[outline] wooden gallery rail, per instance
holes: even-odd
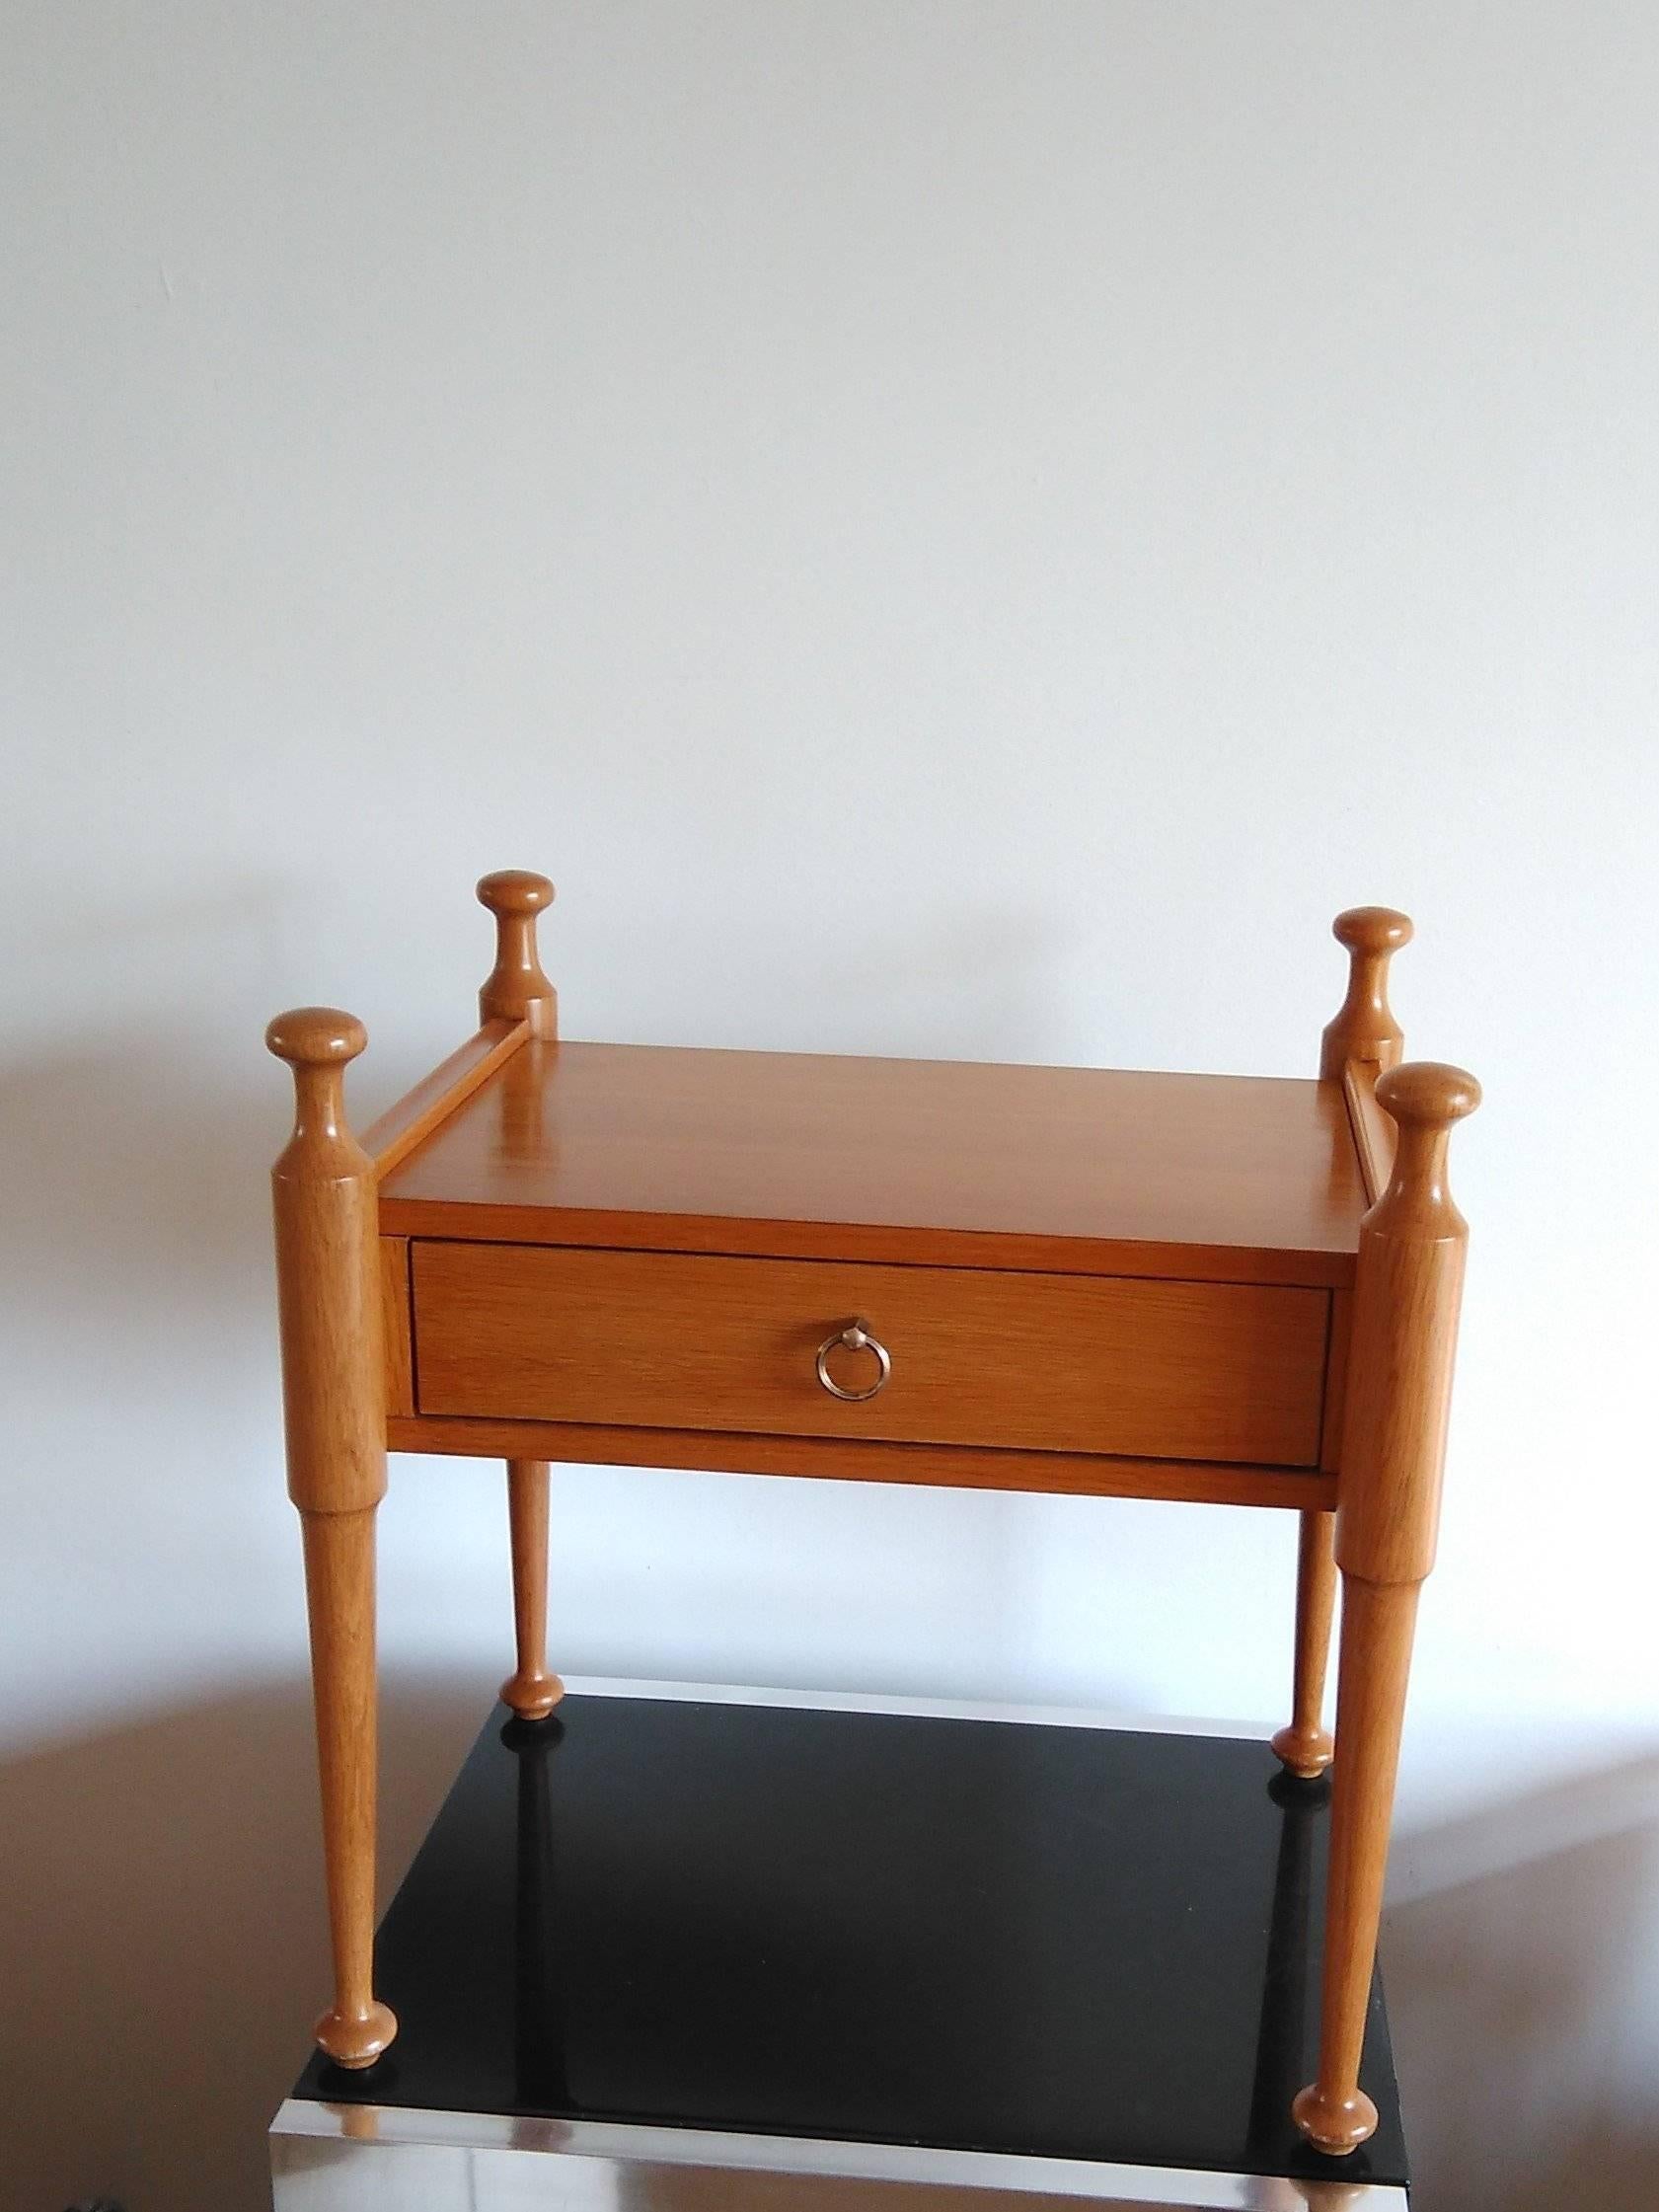
[[[295,1132],[273,1170],[289,1480],[304,1538],[336,1991],[316,2036],[337,2064],[369,2067],[392,2043],[397,2023],[373,1993],[375,1770],[374,1530],[389,1449],[501,1457],[507,1465],[518,1660],[502,1697],[524,1718],[547,1716],[563,1692],[545,1650],[549,1462],[595,1462],[1289,1506],[1301,1515],[1293,1713],[1273,1747],[1293,1774],[1318,1778],[1333,1756],[1320,1716],[1337,1567],[1344,1582],[1320,2055],[1295,2120],[1323,2152],[1351,2152],[1377,2122],[1359,2075],[1417,1592],[1432,1564],[1466,1233],[1446,1183],[1449,1129],[1478,1103],[1474,1080],[1449,1065],[1402,1065],[1386,971],[1411,925],[1389,909],[1356,908],[1334,924],[1351,959],[1347,997],[1325,1033],[1317,1082],[561,1043],[534,928],[554,889],[543,877],[507,871],[478,885],[498,932],[477,1034],[356,1142],[345,1121],[342,1070],[366,1042],[352,1016],[312,1007],[273,1021],[266,1041],[295,1073]]]

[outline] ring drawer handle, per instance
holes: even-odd
[[[825,1339],[818,1349],[815,1363],[817,1379],[826,1392],[845,1403],[862,1403],[871,1399],[887,1384],[891,1371],[891,1358],[886,1348],[870,1332],[863,1319],[855,1319]],[[873,1353],[877,1364],[876,1378],[865,1389],[849,1389],[836,1382],[828,1371],[828,1357],[837,1348]]]

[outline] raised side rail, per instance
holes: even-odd
[[[528,1038],[531,1032],[526,1021],[493,1020],[485,1022],[476,1033],[377,1118],[365,1131],[360,1142],[373,1161],[377,1182],[382,1180],[492,1076]]]
[[[1375,1204],[1389,1185],[1395,1164],[1396,1132],[1393,1119],[1378,1103],[1375,1094],[1377,1080],[1384,1071],[1375,1061],[1351,1060],[1344,1065],[1342,1081],[1349,1121],[1368,1204]]]

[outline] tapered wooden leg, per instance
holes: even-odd
[[[316,2024],[316,2041],[338,2065],[364,2068],[381,2055],[397,2033],[394,2016],[373,1995],[377,1741],[375,1650],[375,1512],[374,1506],[348,1512],[302,1512],[302,1520],[329,1913],[335,1973],[335,2003]]]
[[[1361,1223],[1344,1407],[1334,1555],[1342,1575],[1343,1601],[1320,2056],[1317,2079],[1293,2100],[1294,2121],[1315,2147],[1332,2156],[1350,2155],[1377,2127],[1377,2108],[1358,2083],[1419,1588],[1434,1564],[1449,1404],[1468,1230],[1446,1182],[1450,1129],[1478,1104],[1479,1088],[1464,1071],[1437,1063],[1401,1064],[1376,1078],[1375,1102],[1395,1123],[1397,1141],[1389,1183]]]
[[[1288,1771],[1306,1780],[1317,1779],[1331,1762],[1332,1740],[1322,1724],[1322,1708],[1336,1582],[1333,1549],[1334,1513],[1307,1510],[1300,1515],[1293,1704],[1293,1720],[1272,1737],[1272,1748]]]
[[[315,2030],[322,2050],[340,2067],[372,2065],[397,2034],[395,2018],[373,1995],[376,1772],[374,1514],[386,1487],[383,1318],[374,1169],[349,1132],[343,1109],[343,1070],[365,1043],[361,1024],[339,1010],[310,1007],[277,1018],[267,1031],[267,1044],[294,1070],[296,1106],[294,1134],[272,1170],[289,1492],[301,1516],[308,1598],[328,1898],[336,1977],[335,2000]]]
[[[1368,2138],[1377,2125],[1377,2107],[1359,2087],[1359,2071],[1374,1964],[1413,1633],[1420,1584],[1373,1583],[1345,1573],[1339,1673],[1338,1747],[1334,1770],[1319,2079],[1294,2099],[1294,2118],[1316,2148],[1341,2156]]]
[[[507,1462],[510,1536],[516,1642],[516,1672],[501,1686],[501,1698],[521,1719],[545,1719],[565,1694],[561,1678],[548,1670],[546,1659],[547,1579],[549,1531],[549,1465],[541,1461],[511,1460]]]

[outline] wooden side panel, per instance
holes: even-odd
[[[382,1237],[379,1241],[380,1273],[383,1297],[387,1414],[410,1415],[415,1411],[409,1255],[409,1240],[401,1237]]]
[[[1314,1467],[1319,1457],[1329,1295],[1309,1289],[599,1251],[415,1241],[413,1261],[419,1411],[426,1414],[697,1429]],[[830,1394],[814,1369],[818,1349],[858,1316],[891,1354],[891,1377],[875,1396],[853,1404]],[[843,1374],[857,1388],[870,1379],[870,1354],[857,1353]]]

